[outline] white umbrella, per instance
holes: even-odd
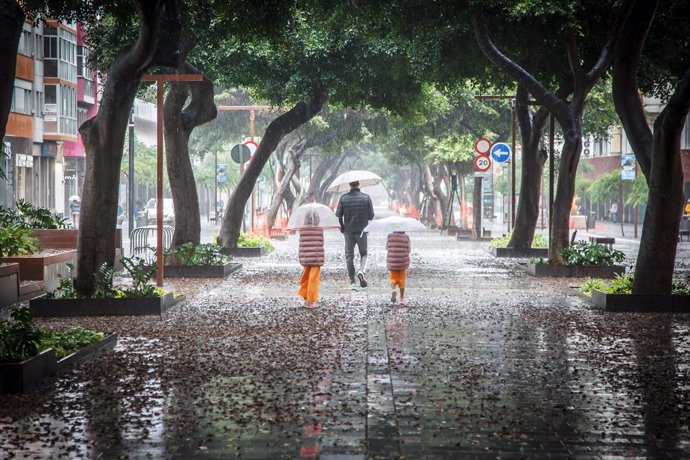
[[[373,220],[368,226],[364,228],[363,232],[377,232],[382,233],[403,232],[426,230],[426,227],[416,219],[410,217],[394,216]]]
[[[77,195],[73,195],[69,197],[69,201],[81,201],[81,198]]]
[[[288,229],[298,229],[308,227],[331,228],[339,228],[340,224],[338,219],[330,208],[322,204],[316,203],[307,203],[293,210],[288,222]]]
[[[327,190],[330,192],[342,192],[349,191],[350,189],[349,183],[354,182],[359,182],[361,188],[377,184],[382,181],[382,178],[371,172],[364,170],[356,170],[347,172],[335,178]]]

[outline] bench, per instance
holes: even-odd
[[[605,237],[601,236],[591,235],[589,238],[590,243],[595,244],[600,244],[608,246],[609,249],[612,249],[612,245],[615,244],[615,238],[611,237]]]
[[[680,230],[679,233],[679,241],[683,241],[684,238],[687,238],[688,241],[690,241],[690,230]]]

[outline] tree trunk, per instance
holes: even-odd
[[[0,66],[0,141],[2,141],[5,135],[10,110],[13,97],[18,46],[25,17],[24,13],[16,1],[6,0],[0,0],[0,62],[3,62]],[[0,144],[0,178],[4,177],[4,172],[2,168],[4,157],[4,146]]]
[[[690,106],[690,68],[683,77],[675,92],[664,109],[654,123],[654,148],[651,169],[648,206],[645,216],[634,279],[633,293],[648,295],[671,293],[674,267],[683,202],[683,182],[680,155],[680,138]]]
[[[329,169],[336,164],[340,157],[345,154],[341,154],[339,155],[330,155],[322,158],[312,175],[309,185],[306,192],[300,200],[300,205],[305,203],[308,196],[313,195],[316,200],[319,191],[320,185]]]
[[[171,247],[175,247],[187,243],[200,244],[200,219],[199,202],[194,174],[189,153],[189,138],[194,128],[213,119],[218,115],[213,98],[213,83],[207,78],[200,82],[172,82],[165,103],[164,116],[166,160],[168,176],[173,197],[175,220],[175,229]],[[199,74],[200,71],[186,62],[180,70],[188,74]],[[189,91],[191,89],[191,103],[182,110],[187,100]]]
[[[330,185],[333,181],[339,174],[340,168],[348,155],[347,152],[340,155],[334,166],[333,166],[329,175],[319,186],[319,191],[317,196],[315,197],[317,201],[321,203],[328,204],[326,198],[329,192],[327,190]]]
[[[653,136],[642,105],[637,79],[637,75],[643,47],[658,6],[659,0],[643,0],[635,2],[621,32],[621,36],[616,46],[616,51],[612,68],[612,94],[615,107],[637,160],[648,184],[650,180],[652,153],[654,146]]]
[[[113,266],[115,251],[115,234],[120,172],[125,136],[132,106],[138,90],[141,77],[150,65],[157,50],[161,19],[167,4],[164,0],[146,2],[139,0],[135,3],[140,20],[138,41],[126,51],[120,54],[113,64],[106,80],[98,115],[81,125],[79,129],[86,152],[86,168],[83,191],[78,239],[78,266],[75,287],[81,296],[90,296],[94,290],[94,274],[104,262]]]
[[[297,144],[292,146],[289,150],[287,155],[289,163],[286,171],[276,189],[268,212],[267,223],[269,229],[273,228],[280,206],[283,202],[285,193],[288,188],[299,163],[299,160],[306,149],[304,147],[306,142],[302,141]]]
[[[232,194],[229,201],[224,215],[219,237],[220,244],[224,247],[236,247],[241,225],[244,208],[258,178],[265,164],[274,150],[285,136],[313,118],[321,109],[328,98],[323,94],[316,94],[308,103],[300,102],[288,112],[278,117],[269,124],[259,145],[253,157]]]
[[[520,198],[516,212],[515,223],[508,246],[512,248],[531,248],[536,228],[539,212],[539,206],[542,177],[545,163],[548,156],[545,151],[539,149],[540,140],[548,117],[548,111],[544,108],[540,108],[533,117],[527,104],[528,93],[524,86],[518,85],[516,101],[516,109],[517,119],[520,129],[522,144],[522,160],[520,194]]]
[[[626,0],[619,8],[613,26],[609,29],[608,40],[601,49],[597,60],[588,72],[583,69],[578,52],[575,31],[570,30],[564,38],[573,88],[573,96],[570,102],[561,95],[550,91],[530,73],[502,53],[492,42],[484,19],[479,8],[473,14],[472,21],[478,45],[489,60],[532,94],[537,103],[548,109],[558,121],[564,134],[564,143],[559,171],[552,223],[553,227],[549,247],[551,261],[563,263],[560,253],[569,243],[569,220],[575,187],[575,177],[582,147],[581,120],[587,95],[613,61],[614,50],[627,14],[630,10],[631,2]]]

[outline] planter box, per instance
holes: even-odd
[[[62,317],[85,316],[137,316],[160,315],[177,303],[173,293],[169,292],[160,297],[150,298],[118,298],[96,299],[35,299],[30,301],[30,305],[36,317]]]
[[[492,254],[496,257],[507,258],[548,258],[548,248],[528,248],[524,249],[512,248],[492,248],[491,250]]]
[[[684,295],[644,295],[622,294],[607,294],[595,289],[592,294],[591,301],[595,306],[609,311],[628,312],[675,312],[686,313],[690,312],[690,296]]]
[[[48,254],[39,254],[5,257],[0,257],[0,263],[19,263],[20,278],[22,281],[31,280],[42,281],[46,291],[52,291],[57,288],[59,281],[58,274],[64,276],[68,276],[69,272],[66,263],[73,263],[76,267],[77,258],[77,254],[76,250],[63,250],[65,251]]]
[[[45,294],[46,292],[43,287],[42,282],[36,281],[27,282],[20,284],[19,289],[19,301],[30,300],[41,296]]]
[[[117,333],[111,333],[113,334],[106,335],[103,340],[94,343],[85,347],[70,355],[64,357],[57,361],[57,370],[61,371],[70,366],[91,358],[95,356],[102,351],[111,350],[116,346],[118,337]]]
[[[19,363],[0,363],[0,393],[17,393],[22,392],[33,385],[41,381],[47,376],[56,374],[57,368],[57,364],[55,351],[51,348],[31,358]]]
[[[74,229],[34,229],[31,234],[31,236],[39,240],[42,249],[77,249],[78,230]],[[116,229],[115,248],[122,250],[122,229]]]
[[[15,304],[19,299],[19,265],[15,263],[11,264],[0,264],[0,307]]]
[[[164,278],[223,278],[243,267],[241,263],[228,263],[224,265],[217,265],[213,266],[209,265],[164,265]]]
[[[221,251],[223,254],[228,255],[235,257],[259,257],[263,256],[267,254],[267,250],[263,247],[253,248],[239,248],[223,248]]]
[[[616,277],[616,274],[621,275],[625,273],[625,267],[616,265],[610,266],[591,266],[581,265],[567,266],[551,264],[531,264],[521,265],[526,271],[529,274],[536,277],[581,277],[604,278],[612,279]]]

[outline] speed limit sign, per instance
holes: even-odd
[[[480,155],[476,157],[475,156],[474,163],[475,169],[480,172],[484,172],[489,170],[491,168],[492,162],[490,158],[486,156]]]

